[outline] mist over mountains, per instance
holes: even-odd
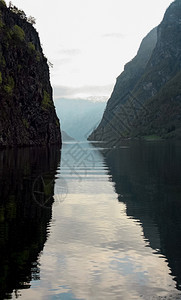
[[[58,117],[60,118],[61,122],[61,126],[62,130],[66,132],[70,136],[75,139],[79,141],[86,140],[92,131],[96,128],[102,117],[106,104],[106,102],[100,102],[100,101],[77,99],[56,99],[54,101]]]

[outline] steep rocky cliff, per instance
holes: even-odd
[[[158,27],[149,33],[142,43],[136,57],[131,62],[126,65],[123,73],[118,78],[113,92],[109,100],[104,114],[102,120],[97,129],[93,132],[89,138],[91,140],[101,140],[111,142],[114,146],[121,139],[131,137],[140,137],[144,136],[155,135],[166,138],[175,137],[177,138],[181,137],[181,86],[180,82],[181,76],[181,0],[175,0],[167,10],[161,23]]]
[[[53,144],[61,144],[60,126],[59,121],[56,115],[55,109],[52,98],[52,90],[49,77],[49,68],[41,47],[38,34],[32,25],[26,20],[20,11],[15,13],[9,8],[7,8],[4,1],[0,0],[0,147],[7,146],[23,146]]]

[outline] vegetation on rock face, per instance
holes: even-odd
[[[17,25],[14,25],[12,31],[13,35],[21,41],[23,41],[25,38],[25,33],[23,29]]]
[[[2,0],[0,2],[0,103],[1,107],[0,114],[0,147],[4,146],[41,145],[57,143],[61,143],[60,129],[57,125],[58,120],[53,103],[52,96],[52,90],[49,77],[49,68],[41,47],[38,34],[32,25],[25,16],[24,12],[19,10],[10,4],[8,9]]]
[[[23,10],[19,10],[16,6],[13,5],[11,1],[9,3],[9,8],[13,13],[17,14],[20,18],[25,20],[31,24],[33,25],[37,23],[36,22],[35,18],[31,16],[27,17],[24,11]]]
[[[125,70],[118,78],[113,92],[109,100],[102,120],[97,129],[91,135],[89,139],[109,141],[114,138],[116,144],[121,139],[130,137],[159,136],[163,138],[181,138],[181,59],[181,27],[180,23],[181,9],[181,0],[175,0],[167,10],[163,20],[157,29],[157,34],[158,38],[156,43],[153,37],[153,32],[151,39],[149,34],[147,38],[147,46],[150,42],[151,47],[147,47],[142,43],[137,55],[134,59],[125,66]]]
[[[6,4],[4,0],[0,0],[0,4],[4,6],[6,6]]]
[[[50,94],[44,90],[43,92],[43,96],[42,107],[46,109],[49,109],[47,108],[52,107],[52,102]]]
[[[28,43],[28,47],[31,51],[35,51],[35,45],[31,42]]]
[[[13,93],[14,85],[15,85],[13,77],[8,76],[5,81],[6,84],[4,85],[4,89],[8,95],[12,95]]]

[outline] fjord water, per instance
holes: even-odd
[[[65,143],[62,148],[60,165],[60,151],[55,147],[48,149],[34,149],[14,151],[0,151],[0,252],[1,256],[0,279],[0,287],[1,299],[103,299],[181,299],[181,181],[181,144],[177,142],[136,142],[126,141],[116,149],[99,148],[87,143]]]

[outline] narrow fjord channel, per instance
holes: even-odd
[[[1,200],[0,207],[1,281],[3,285],[1,289],[2,299],[59,299],[181,299],[181,224],[180,220],[181,210],[181,187],[180,183],[181,149],[181,144],[172,142],[130,142],[123,143],[118,149],[99,148],[87,143],[64,143],[61,155],[61,164],[59,150],[55,148],[43,151],[27,150],[26,155],[22,156],[21,150],[7,154],[7,151],[1,152]],[[8,252],[4,252],[5,246]]]

